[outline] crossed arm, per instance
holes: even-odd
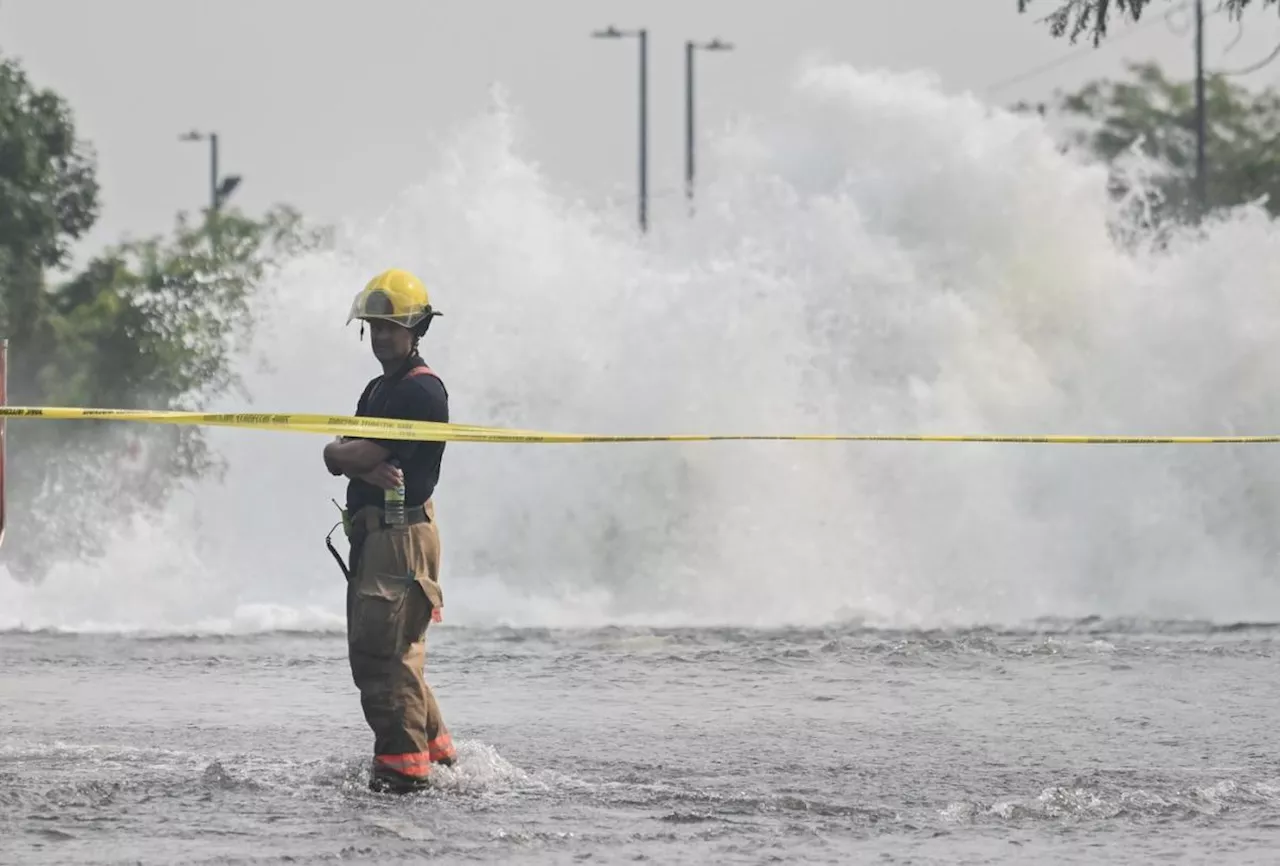
[[[323,452],[326,467],[331,474],[361,480],[383,489],[392,489],[403,482],[403,471],[387,462],[397,456],[403,464],[416,450],[416,444],[409,442],[388,443],[384,441],[340,436],[326,445]],[[431,379],[429,384],[422,387],[407,387],[392,393],[391,416],[415,420],[448,422],[447,393],[437,380]],[[357,408],[357,414],[366,407],[367,393],[362,395]]]
[[[370,440],[339,437],[324,447],[324,459],[326,467],[332,475],[345,475],[349,478],[363,480],[378,487],[389,489],[400,483],[403,477],[402,470],[392,467],[387,461],[392,455],[386,448]]]

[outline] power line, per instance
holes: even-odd
[[[1237,19],[1237,34],[1229,44],[1224,48],[1222,52],[1224,56],[1228,53],[1243,39],[1244,33],[1244,24],[1243,19]]]
[[[1087,54],[1092,54],[1118,43],[1163,22],[1157,19],[1143,24],[1135,25],[1123,34],[1109,39],[1097,47],[1091,46],[1084,46],[1060,57],[991,84],[984,89],[989,93],[1038,76],[1053,69],[1063,66],[1082,58]],[[1188,4],[1184,3],[1170,12],[1177,11],[1177,8],[1184,8]]]
[[[1236,70],[1219,70],[1215,74],[1226,76],[1240,76],[1250,74],[1263,68],[1276,60],[1280,55],[1280,45],[1277,45],[1275,49],[1264,59],[1244,68]]]
[[[984,90],[989,93],[1038,76],[1044,73],[1068,64],[1098,51],[1119,43],[1140,33],[1145,32],[1161,24],[1168,25],[1173,14],[1186,9],[1190,3],[1184,2],[1166,11],[1163,15],[1145,23],[1136,24],[1122,34],[1108,39],[1099,46],[1084,46],[1072,52],[989,85]],[[1205,16],[1207,18],[1225,11],[1225,7],[1221,7]]]

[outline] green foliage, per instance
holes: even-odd
[[[1059,96],[1053,112],[1071,122],[1072,142],[1111,164],[1136,146],[1139,152],[1163,165],[1163,170],[1153,178],[1160,221],[1192,222],[1197,214],[1194,190],[1196,166],[1195,99],[1193,83],[1169,80],[1155,64],[1129,64],[1129,81],[1094,81],[1076,92]],[[1272,90],[1256,92],[1234,84],[1219,74],[1206,78],[1206,210],[1236,206],[1266,197],[1266,207],[1272,215],[1280,215],[1280,95]],[[1117,176],[1113,184],[1118,194],[1131,192],[1125,178]]]
[[[98,210],[96,181],[92,154],[76,142],[70,108],[55,92],[34,88],[17,64],[0,59],[0,245],[8,265],[15,266],[27,260],[47,268],[65,263],[71,242],[83,235],[94,223]]]
[[[240,384],[231,371],[230,360],[236,351],[245,347],[253,322],[250,303],[253,290],[274,263],[323,242],[323,234],[303,229],[300,216],[289,208],[277,208],[259,220],[224,211],[216,218],[217,240],[214,244],[209,225],[192,226],[180,216],[172,239],[155,238],[120,245],[93,259],[82,273],[50,293],[51,310],[46,322],[56,335],[48,350],[33,346],[29,358],[39,365],[35,373],[41,395],[54,405],[85,405],[171,407],[182,401],[193,405],[217,396]]]
[[[218,216],[215,245],[208,225],[192,226],[180,218],[173,237],[122,244],[93,259],[78,276],[43,294],[43,312],[26,339],[14,341],[12,402],[39,405],[169,409],[194,409],[241,385],[232,363],[253,335],[252,294],[277,261],[324,242],[324,234],[304,229],[297,214],[282,207],[257,220],[233,213]],[[155,513],[178,485],[219,469],[200,428],[139,425],[125,428],[110,422],[58,422],[57,424],[10,424],[10,495],[23,506],[10,509],[11,532],[5,543],[5,557],[31,575],[59,559],[99,554],[111,532],[132,516]],[[66,515],[47,510],[51,505],[74,510]]]
[[[1112,14],[1137,22],[1153,0],[1050,0],[1058,6],[1044,18],[1049,24],[1051,34],[1056,38],[1068,33],[1070,41],[1074,43],[1081,34],[1088,32],[1095,46],[1105,39]],[[1280,4],[1280,0],[1219,0],[1217,8],[1225,8],[1231,18],[1238,18],[1245,8],[1255,3],[1262,7]],[[1035,0],[1017,0],[1019,13],[1023,14]],[[1167,8],[1175,8],[1170,0],[1164,0]],[[1179,0],[1179,6],[1184,4]]]
[[[44,290],[44,269],[65,265],[71,245],[91,227],[98,214],[97,190],[92,153],[76,140],[70,109],[60,97],[48,90],[35,89],[17,64],[0,58],[0,326],[11,339],[16,353],[36,339],[47,339],[48,333],[39,333],[39,325],[48,311],[49,300]]]
[[[196,408],[240,385],[232,363],[252,335],[254,290],[277,262],[325,242],[326,234],[306,228],[297,212],[281,207],[258,219],[223,211],[193,225],[180,216],[172,236],[119,244],[94,257],[82,271],[61,284],[49,285],[47,271],[67,264],[72,243],[91,227],[98,213],[94,158],[76,139],[70,110],[55,94],[35,90],[15,64],[0,57],[0,322],[10,340],[9,397],[13,404],[169,409]],[[100,552],[113,530],[134,515],[154,513],[178,485],[217,469],[199,428],[62,422],[9,424],[9,525],[2,554],[12,570],[33,577],[59,558],[75,558]]]

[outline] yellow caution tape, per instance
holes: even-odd
[[[567,434],[469,425],[346,416],[292,413],[212,413],[84,408],[36,407],[0,407],[0,418],[82,420],[108,420],[200,426],[215,426],[338,435],[354,435],[385,439],[448,442],[561,443],[621,443],[743,441],[800,441],[1058,444],[1249,444],[1280,443],[1280,435],[1248,436],[1146,436],[861,434],[732,434],[623,435]]]

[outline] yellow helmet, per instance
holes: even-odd
[[[410,272],[400,269],[389,269],[375,276],[356,296],[352,304],[347,323],[357,319],[384,319],[412,329],[425,319],[442,314],[433,310],[427,290],[422,282]]]

